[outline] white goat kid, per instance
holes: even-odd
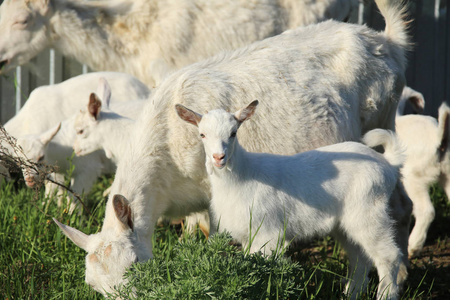
[[[225,50],[232,50],[262,39],[279,34],[288,29],[319,22],[328,18],[345,19],[358,0],[318,0],[314,1],[296,0],[255,0],[249,1],[229,0],[225,3],[221,1],[187,0],[128,0],[110,1],[46,0],[4,0],[0,8],[0,74],[26,63],[44,49],[53,47],[67,56],[74,57],[94,70],[107,70],[125,72],[135,76],[150,86],[155,86],[167,73]]]
[[[84,157],[74,157],[70,163],[68,160],[73,154],[72,146],[75,138],[74,122],[75,118],[74,111],[72,111],[72,117],[63,121],[56,126],[41,134],[29,134],[21,136],[17,139],[18,144],[24,151],[24,157],[33,162],[44,162],[58,167],[57,173],[51,175],[51,179],[61,184],[64,182],[64,176],[70,169],[71,163],[75,168],[72,174],[70,188],[78,194],[88,193],[97,178],[102,174],[112,173],[115,169],[115,165],[106,157],[103,151],[96,151]],[[124,97],[126,91],[133,96],[146,97],[150,91],[146,88],[138,81],[130,81],[131,76],[121,73],[109,73],[113,83],[117,84],[114,89],[120,97]],[[25,167],[23,171],[26,183],[30,187],[34,186],[36,182],[42,182],[43,178],[39,178],[40,174],[31,168]],[[100,77],[97,86],[98,93],[104,97],[111,101],[112,91],[105,78]],[[73,95],[67,99],[61,99],[71,108],[80,108],[81,99],[74,98],[75,95],[79,95],[81,91],[74,91]],[[61,191],[58,184],[46,183],[46,194],[49,195],[58,190],[58,205],[61,205]],[[115,96],[112,105],[120,111],[124,107],[130,107],[127,102],[117,101]],[[140,109],[136,108],[137,109],[124,111],[125,115],[136,115]],[[85,91],[83,93],[89,93],[83,87],[77,84],[71,86]],[[71,212],[74,210],[76,202],[69,207]],[[144,103],[146,98],[134,101]],[[92,80],[97,76],[86,76]],[[57,105],[52,109],[56,110],[61,106]],[[42,124],[38,124],[37,127],[42,126]],[[22,118],[23,114],[18,117]],[[51,111],[50,107],[48,113]]]
[[[89,98],[89,93],[98,89],[99,81],[102,77],[113,86],[112,91],[114,95],[110,101],[115,102],[127,101],[130,99],[145,99],[149,96],[150,92],[149,88],[133,76],[127,74],[116,72],[95,72],[77,76],[57,84],[39,87],[33,90],[25,104],[17,114],[4,125],[5,131],[16,139],[28,135],[40,135],[56,126],[60,122],[67,119],[79,110],[85,106],[85,99]],[[14,151],[9,145],[2,142],[2,147],[4,147],[9,151],[11,155],[15,155]],[[7,175],[6,169],[0,175],[4,173]],[[0,165],[0,169],[5,168]]]
[[[378,299],[395,299],[397,295],[397,275],[403,260],[401,245],[396,244],[398,232],[392,229],[397,220],[390,215],[390,210],[398,204],[391,203],[391,196],[395,191],[399,178],[398,170],[403,160],[402,151],[393,134],[386,131],[376,130],[367,133],[364,138],[371,145],[381,143],[386,150],[383,156],[364,145],[353,142],[342,143],[291,156],[246,152],[239,143],[236,135],[239,127],[252,116],[258,103],[256,99],[246,107],[232,114],[222,110],[213,110],[203,116],[180,105],[176,106],[178,114],[183,120],[197,126],[205,148],[206,164],[212,189],[211,210],[215,224],[219,224],[219,229],[227,231],[252,252],[268,249],[275,251],[279,245],[286,246],[290,240],[303,240],[330,234],[337,238],[349,252],[351,262],[359,263],[350,267],[350,275],[354,271],[355,281],[359,281],[358,276],[365,276],[372,261],[377,268],[380,281]],[[348,290],[355,294],[364,291],[365,286],[355,286],[351,283]]]
[[[204,167],[205,161],[204,149],[194,128],[188,128],[173,109],[175,104],[180,103],[202,112],[219,107],[233,111],[254,99],[268,98],[273,100],[262,103],[265,109],[240,131],[240,142],[248,150],[254,152],[265,152],[289,155],[349,140],[360,140],[362,133],[374,128],[394,129],[396,107],[405,81],[404,74],[406,61],[404,54],[408,44],[405,24],[402,19],[403,8],[399,3],[388,0],[376,0],[377,4],[386,20],[387,26],[385,32],[378,32],[359,25],[331,21],[287,31],[282,34],[232,52],[225,52],[202,62],[191,65],[170,75],[153,91],[130,136],[128,153],[119,163],[109,199],[107,203],[103,228],[120,227],[123,222],[116,217],[113,200],[117,194],[127,199],[133,216],[135,233],[145,245],[150,258],[155,223],[159,216],[176,217],[208,209],[210,201],[210,183]],[[107,285],[108,265],[118,263],[103,256],[104,265],[96,265],[97,273],[105,275],[92,283],[99,289],[112,290],[112,285]],[[96,249],[90,245],[84,248],[91,254]],[[252,126],[259,128],[256,134]],[[92,270],[89,260],[87,269]],[[128,236],[123,235],[124,244]]]
[[[106,105],[102,107],[102,102],[96,94],[92,93],[89,98],[89,102],[86,109],[81,110],[75,117],[74,129],[76,133],[73,148],[77,156],[83,156],[98,150],[104,150],[107,156],[117,165],[120,160],[120,158],[124,156],[129,145],[127,141],[132,130],[136,119],[142,111],[145,101],[130,101],[120,107],[121,114],[115,112],[110,109],[109,98],[103,98]],[[132,119],[126,116],[124,115],[132,116]]]
[[[435,211],[429,195],[429,189],[431,185],[438,182],[441,185],[448,197],[450,196],[450,152],[448,144],[450,140],[450,109],[444,102],[439,109],[439,114],[438,121],[434,118],[429,116],[415,115],[409,115],[401,116],[396,118],[396,131],[401,142],[405,144],[406,148],[406,161],[401,171],[403,176],[403,182],[406,190],[413,203],[413,214],[415,218],[415,224],[409,238],[408,252],[411,257],[417,256],[421,251],[425,242],[429,227],[435,216]]]
[[[83,156],[98,150],[103,150],[110,159],[117,165],[124,157],[127,153],[129,145],[128,141],[135,124],[135,118],[137,118],[142,110],[144,102],[140,101],[129,101],[124,105],[120,105],[120,111],[135,116],[133,119],[126,117],[111,110],[109,106],[109,96],[103,98],[106,107],[102,106],[102,102],[95,94],[91,94],[87,109],[82,110],[76,115],[74,127],[77,134],[73,146],[75,152],[77,156]],[[207,236],[209,235],[209,217],[207,212],[193,213],[186,217],[186,232],[194,232],[197,225],[203,233]],[[103,194],[109,194],[109,189]],[[110,88],[107,85],[105,89]]]

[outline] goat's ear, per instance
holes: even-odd
[[[124,196],[117,194],[113,196],[113,205],[116,216],[119,220],[121,222],[121,226],[123,230],[134,229],[134,226],[132,218],[132,213],[131,208],[128,201]]]
[[[100,78],[99,79],[99,84],[97,90],[97,96],[98,94],[101,100],[102,98],[103,103],[105,103],[106,107],[109,107],[110,105],[111,93],[111,88],[106,78],[102,77]]]
[[[34,2],[38,8],[39,12],[43,15],[45,15],[48,11],[50,7],[50,0],[35,0],[30,2]]]
[[[175,107],[178,114],[180,118],[187,122],[192,124],[196,126],[199,124],[202,118],[202,115],[195,112],[191,110],[180,104],[176,104]]]
[[[53,219],[54,221],[59,227],[66,236],[79,247],[88,252],[87,247],[88,241],[90,236],[78,230],[67,225],[65,225],[59,222],[54,218]]]
[[[97,120],[100,113],[102,104],[99,98],[95,93],[91,93],[90,96],[88,106],[88,110],[90,115],[96,120]]]
[[[425,101],[423,96],[421,93],[417,92],[418,93],[415,93],[408,98],[408,100],[411,104],[415,112],[421,114],[423,113],[425,105]]]
[[[249,119],[254,113],[259,102],[258,100],[255,100],[252,102],[244,108],[241,109],[234,113],[234,116],[237,121],[241,123]]]
[[[438,150],[439,152],[439,160],[442,161],[446,152],[447,152],[449,148],[450,138],[450,109],[444,101],[439,108],[438,119],[438,123],[439,123],[438,127],[439,137],[441,142]]]
[[[40,135],[39,138],[42,144],[47,145],[54,137],[57,134],[61,127],[61,123],[60,121],[57,125],[51,128],[45,132]]]

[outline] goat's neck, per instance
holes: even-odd
[[[126,155],[129,144],[129,136],[135,121],[127,118],[122,117],[115,120],[107,120],[103,127],[103,134],[104,138],[102,142],[102,146],[104,150],[111,159],[117,164]]]
[[[213,174],[218,178],[223,179],[227,178],[232,179],[243,177],[245,178],[248,171],[252,170],[251,162],[248,158],[248,152],[239,144],[236,139],[233,149],[232,153],[227,162],[226,167],[221,170],[214,168]]]
[[[91,13],[92,8],[85,7],[80,3],[73,4],[65,1],[54,1],[53,14],[50,18],[49,24],[52,35],[53,46],[64,54],[71,56],[95,70],[109,70],[114,71],[123,70],[128,70],[127,66],[122,58],[124,54],[115,49],[108,41],[108,37],[114,35],[109,26],[100,25],[95,13]]]

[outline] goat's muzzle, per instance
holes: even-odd
[[[225,155],[224,153],[220,153],[220,154],[215,153],[214,155],[213,153],[214,162],[214,166],[218,168],[223,168],[225,165],[226,164]]]

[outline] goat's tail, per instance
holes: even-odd
[[[403,164],[405,159],[404,152],[404,148],[402,144],[397,137],[395,133],[389,130],[379,129],[373,129],[365,134],[362,139],[363,143],[372,148],[379,146],[383,146],[384,150],[383,155],[388,162],[392,165],[396,167],[401,167]]]
[[[448,105],[444,102],[443,102],[439,108],[438,119],[438,136],[440,143],[438,151],[440,160],[442,160],[443,157],[445,153],[448,149],[449,145],[450,135],[449,137],[450,131],[450,109]]]
[[[389,41],[394,45],[396,49],[395,53],[397,57],[396,58],[403,67],[403,70],[405,70],[407,61],[406,60],[405,52],[411,47],[410,40],[408,32],[408,22],[405,20],[407,13],[406,7],[402,0],[375,0],[377,6],[385,20],[386,25],[384,33]]]

